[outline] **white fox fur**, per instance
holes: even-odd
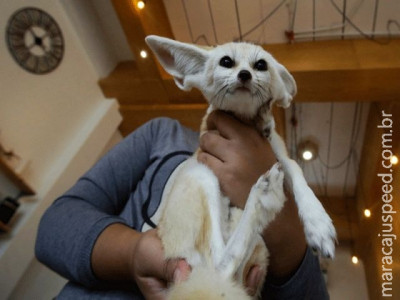
[[[200,135],[207,131],[206,121],[209,113],[216,109],[228,111],[240,119],[253,122],[260,133],[267,137],[278,161],[267,173],[261,176],[252,188],[243,211],[229,206],[229,200],[221,194],[218,180],[211,170],[197,161],[197,152],[179,167],[170,188],[163,196],[166,202],[158,227],[158,233],[162,241],[166,258],[185,258],[193,269],[188,280],[171,286],[168,295],[169,299],[250,299],[244,288],[244,280],[250,266],[259,265],[265,276],[268,262],[268,252],[260,234],[282,208],[286,198],[283,191],[283,178],[293,193],[303,224],[308,244],[326,256],[333,257],[336,234],[331,220],[308,185],[298,164],[289,158],[284,142],[276,132],[271,107],[273,103],[287,108],[296,92],[296,84],[289,72],[261,47],[247,43],[230,43],[208,49],[156,36],[147,36],[146,41],[155,54],[166,71],[172,75],[178,87],[184,90],[199,89],[208,101],[210,105],[201,125]],[[262,286],[263,282],[259,282],[258,293]]]

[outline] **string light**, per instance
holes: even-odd
[[[311,160],[313,157],[313,155],[311,151],[307,150],[305,150],[302,154],[303,159],[306,160]]]
[[[358,264],[358,262],[359,260],[357,256],[353,255],[351,259],[353,264]]]
[[[144,9],[145,5],[145,2],[143,1],[139,1],[137,2],[137,6],[140,10]]]
[[[368,218],[371,217],[371,211],[369,209],[365,209],[364,212],[364,216]]]
[[[299,157],[305,161],[309,161],[314,159],[317,157],[318,153],[318,148],[316,144],[311,141],[307,140],[302,142],[301,142],[298,147],[298,157]]]
[[[397,165],[399,161],[398,157],[396,155],[392,155],[390,159],[391,164],[393,165]]]
[[[147,56],[147,52],[145,50],[141,50],[143,51],[140,51],[140,55],[142,58],[146,58]]]

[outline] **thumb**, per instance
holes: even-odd
[[[166,277],[168,282],[178,283],[187,280],[190,274],[191,270],[191,268],[189,264],[183,259],[172,259],[174,260],[169,260],[166,267],[167,267],[166,272]]]
[[[258,265],[254,265],[250,270],[246,278],[246,283],[247,293],[251,296],[255,296],[256,293],[258,289],[258,287],[262,279],[263,273],[261,269]]]

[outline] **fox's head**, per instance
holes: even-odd
[[[293,97],[296,93],[296,84],[290,73],[267,52],[262,47],[248,43],[229,43],[209,49],[156,36],[147,36],[146,42],[155,54],[166,71],[173,76],[177,86],[183,90],[189,90],[194,87],[199,89],[214,108],[232,112],[243,117],[253,119],[261,107],[276,102],[279,106],[288,107]]]

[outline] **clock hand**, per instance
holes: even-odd
[[[43,50],[44,53],[48,52],[47,51],[42,43],[41,45],[38,46]]]
[[[33,27],[29,27],[29,29],[28,29],[31,34],[32,34],[34,39],[38,38],[38,37],[35,32],[34,33]]]
[[[49,32],[46,31],[44,35],[39,38],[43,39],[49,36]]]

